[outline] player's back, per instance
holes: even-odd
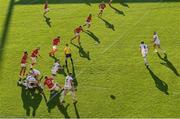
[[[145,51],[148,50],[148,46],[145,44],[140,44],[141,51]]]

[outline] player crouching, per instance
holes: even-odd
[[[72,73],[69,73],[67,77],[65,79],[64,91],[62,93],[61,103],[65,102],[64,101],[64,98],[69,91],[70,91],[72,97],[73,103],[76,103],[77,101],[75,93],[75,88],[72,76]]]
[[[63,68],[60,64],[60,60],[58,58],[53,65],[52,69],[51,70],[52,76],[56,76],[57,72],[63,69]]]
[[[148,67],[149,65],[147,59],[148,50],[148,46],[142,41],[140,45],[140,51],[142,55],[142,56],[144,59],[145,66]]]

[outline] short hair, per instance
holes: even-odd
[[[60,36],[59,36],[56,38],[60,38]]]
[[[68,46],[67,42],[66,45],[67,46]]]
[[[46,79],[49,77],[45,76],[45,80]]]
[[[144,41],[141,41],[141,44],[144,44]]]

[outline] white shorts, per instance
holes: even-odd
[[[105,9],[100,8],[100,11],[103,11]]]
[[[160,41],[159,40],[155,40],[154,43],[154,44],[159,45],[160,45]]]
[[[66,86],[65,84],[64,89],[68,90],[72,90],[72,86]]]
[[[53,87],[50,89],[48,90],[51,90],[49,91],[54,90],[58,91],[60,88],[58,87],[56,83],[55,83]]]
[[[57,45],[53,45],[53,50],[57,50]]]
[[[140,52],[142,53],[142,57],[144,57],[144,59],[147,55],[147,52]]]
[[[86,20],[86,24],[90,25],[91,23],[92,22],[87,22]]]
[[[52,74],[56,75],[58,70],[52,69],[51,72]]]
[[[26,64],[25,63],[21,63],[21,67],[24,68],[26,67]]]
[[[48,12],[49,10],[49,8],[44,9],[45,12]]]
[[[75,33],[75,36],[80,36],[80,33]]]
[[[36,57],[31,57],[31,59],[32,63],[36,63]]]

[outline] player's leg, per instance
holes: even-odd
[[[76,36],[74,36],[71,40],[71,42],[78,37]]]
[[[23,67],[23,76],[25,76],[26,72],[26,67]]]
[[[80,45],[81,44],[80,39],[80,35],[76,36],[78,37],[78,44]]]

